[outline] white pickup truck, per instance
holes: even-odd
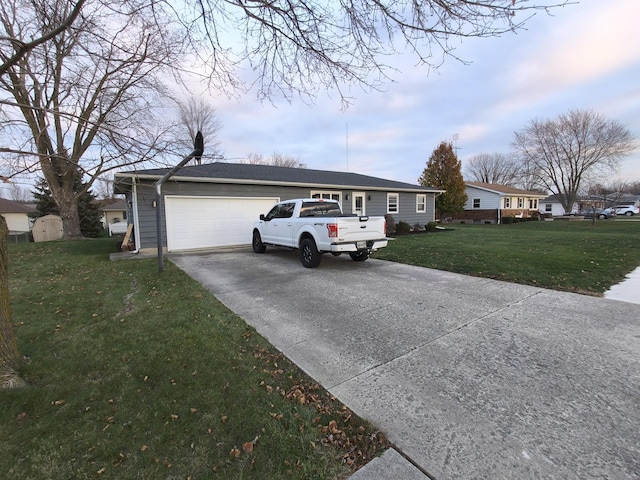
[[[339,203],[334,200],[313,198],[285,200],[275,205],[266,215],[262,214],[253,227],[253,252],[264,253],[267,245],[299,249],[301,264],[309,269],[318,266],[323,253],[331,253],[336,256],[347,251],[354,261],[365,261],[375,250],[387,246],[385,217],[373,217],[343,214]]]

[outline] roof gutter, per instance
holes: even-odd
[[[231,178],[225,178],[221,177],[217,178],[173,176],[173,179],[177,181],[204,183],[221,183],[247,185],[264,185],[271,186],[277,184],[283,186],[317,188],[329,188],[346,190],[346,189],[374,191],[391,191],[415,193],[435,193],[442,194],[446,190],[416,186],[416,188],[385,186],[352,185],[298,182],[294,182],[262,180]],[[128,178],[140,180],[155,180],[159,175],[139,174],[130,174],[126,175],[120,174],[115,174],[120,178]]]
[[[204,151],[203,134],[198,130],[194,142],[194,150],[168,172],[164,176],[154,183],[155,190],[156,210],[156,227],[158,258],[158,270],[161,274],[163,271],[163,252],[162,229],[162,185],[193,158],[200,159]]]

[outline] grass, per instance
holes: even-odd
[[[24,479],[39,478],[59,479],[256,478],[344,478],[389,446],[384,435],[351,413],[203,288],[168,261],[162,274],[158,274],[156,260],[110,262],[107,255],[116,249],[112,239],[10,245],[10,290],[13,318],[21,352],[27,359],[22,372],[30,386],[15,391],[0,391],[0,478]],[[595,222],[537,222],[508,225],[456,225],[446,232],[400,236],[376,254],[377,258],[555,289],[599,295],[640,264],[640,222],[619,220]]]
[[[640,265],[640,221],[619,219],[614,221],[598,221],[594,224],[588,221],[554,222],[530,222],[507,225],[451,225],[448,230],[434,233],[399,236],[385,248],[376,253],[376,258],[460,273],[559,290],[592,295],[602,295],[607,289],[623,280],[625,275]]]
[[[353,414],[271,346],[249,326],[170,262],[159,275],[156,260],[109,262],[108,255],[116,246],[112,239],[10,245],[10,300],[20,351],[27,359],[21,373],[30,385],[15,391],[0,391],[0,478],[96,479],[221,478],[228,479],[343,478],[388,447],[385,437]]]

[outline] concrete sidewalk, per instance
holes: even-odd
[[[374,423],[386,433],[398,451],[390,451],[355,474],[354,479],[420,478],[447,479],[609,478],[614,479],[640,478],[640,305],[537,288],[375,260],[359,263],[344,257],[325,256],[317,269],[303,269],[294,251],[270,249],[263,256],[244,251],[169,256],[171,260],[187,272],[356,413]]]

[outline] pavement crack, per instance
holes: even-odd
[[[420,344],[413,346],[403,353],[387,360],[379,362],[350,377],[339,382],[327,388],[335,388],[364,375],[385,365],[391,364],[404,358],[416,351],[416,350],[424,348],[475,324],[481,322],[487,318],[506,310],[510,309],[512,306],[517,305],[540,294],[540,290],[514,301],[510,302],[501,307],[484,314],[443,333],[442,334]]]

